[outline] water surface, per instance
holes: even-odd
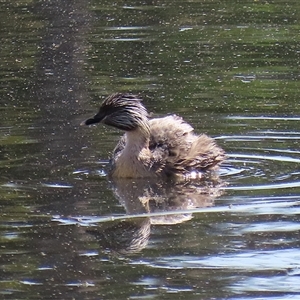
[[[300,113],[298,96],[299,76],[299,20],[300,4],[296,1],[227,1],[223,3],[219,1],[113,1],[4,1],[0,2],[0,158],[1,252],[0,293],[4,299],[191,299],[296,299],[300,297],[299,280],[300,180],[299,161]],[[141,94],[148,109],[155,116],[176,113],[194,126],[196,132],[204,132],[216,138],[217,142],[229,155],[219,173],[220,179],[182,185],[140,180],[111,182],[107,176],[108,158],[122,132],[101,126],[81,129],[80,122],[95,113],[102,99],[115,91],[128,91]]]

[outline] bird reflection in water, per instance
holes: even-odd
[[[192,213],[188,213],[189,210],[213,206],[215,198],[222,194],[222,188],[224,185],[217,176],[206,181],[196,182],[177,182],[161,181],[145,179],[114,179],[112,182],[112,190],[122,206],[125,208],[127,216],[122,220],[113,221],[102,223],[96,227],[92,227],[86,231],[93,235],[98,241],[102,248],[112,253],[129,254],[139,252],[147,246],[150,235],[151,225],[172,225],[186,222],[192,218]],[[132,218],[127,217],[132,216]]]

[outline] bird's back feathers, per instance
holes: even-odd
[[[178,174],[185,175],[193,171],[197,171],[200,172],[212,169],[225,159],[225,154],[223,150],[217,146],[213,139],[204,134],[199,136],[194,134],[192,126],[185,122],[182,118],[175,115],[171,115],[161,118],[156,118],[149,120],[150,134],[149,149],[151,152],[152,158],[150,158],[151,164],[149,166],[151,172],[158,175],[170,176]],[[123,150],[125,146],[125,135],[124,135],[114,150],[113,161],[116,160]]]

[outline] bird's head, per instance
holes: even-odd
[[[148,126],[148,114],[146,108],[141,104],[142,99],[136,95],[128,94],[116,93],[109,96],[105,99],[101,105],[98,113],[94,117],[82,122],[81,125],[89,125],[101,122],[102,123],[107,125],[112,126],[125,131],[131,131],[136,129],[140,127]]]

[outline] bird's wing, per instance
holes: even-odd
[[[167,174],[177,173],[179,172],[183,173],[193,171],[193,170],[204,171],[212,168],[224,160],[225,155],[223,150],[217,146],[213,139],[204,134],[198,136],[194,134],[192,126],[185,122],[182,118],[175,115],[167,116],[168,117],[154,119],[150,120],[150,132],[151,136],[150,141],[150,149],[157,161],[164,162],[165,167],[164,170]]]

